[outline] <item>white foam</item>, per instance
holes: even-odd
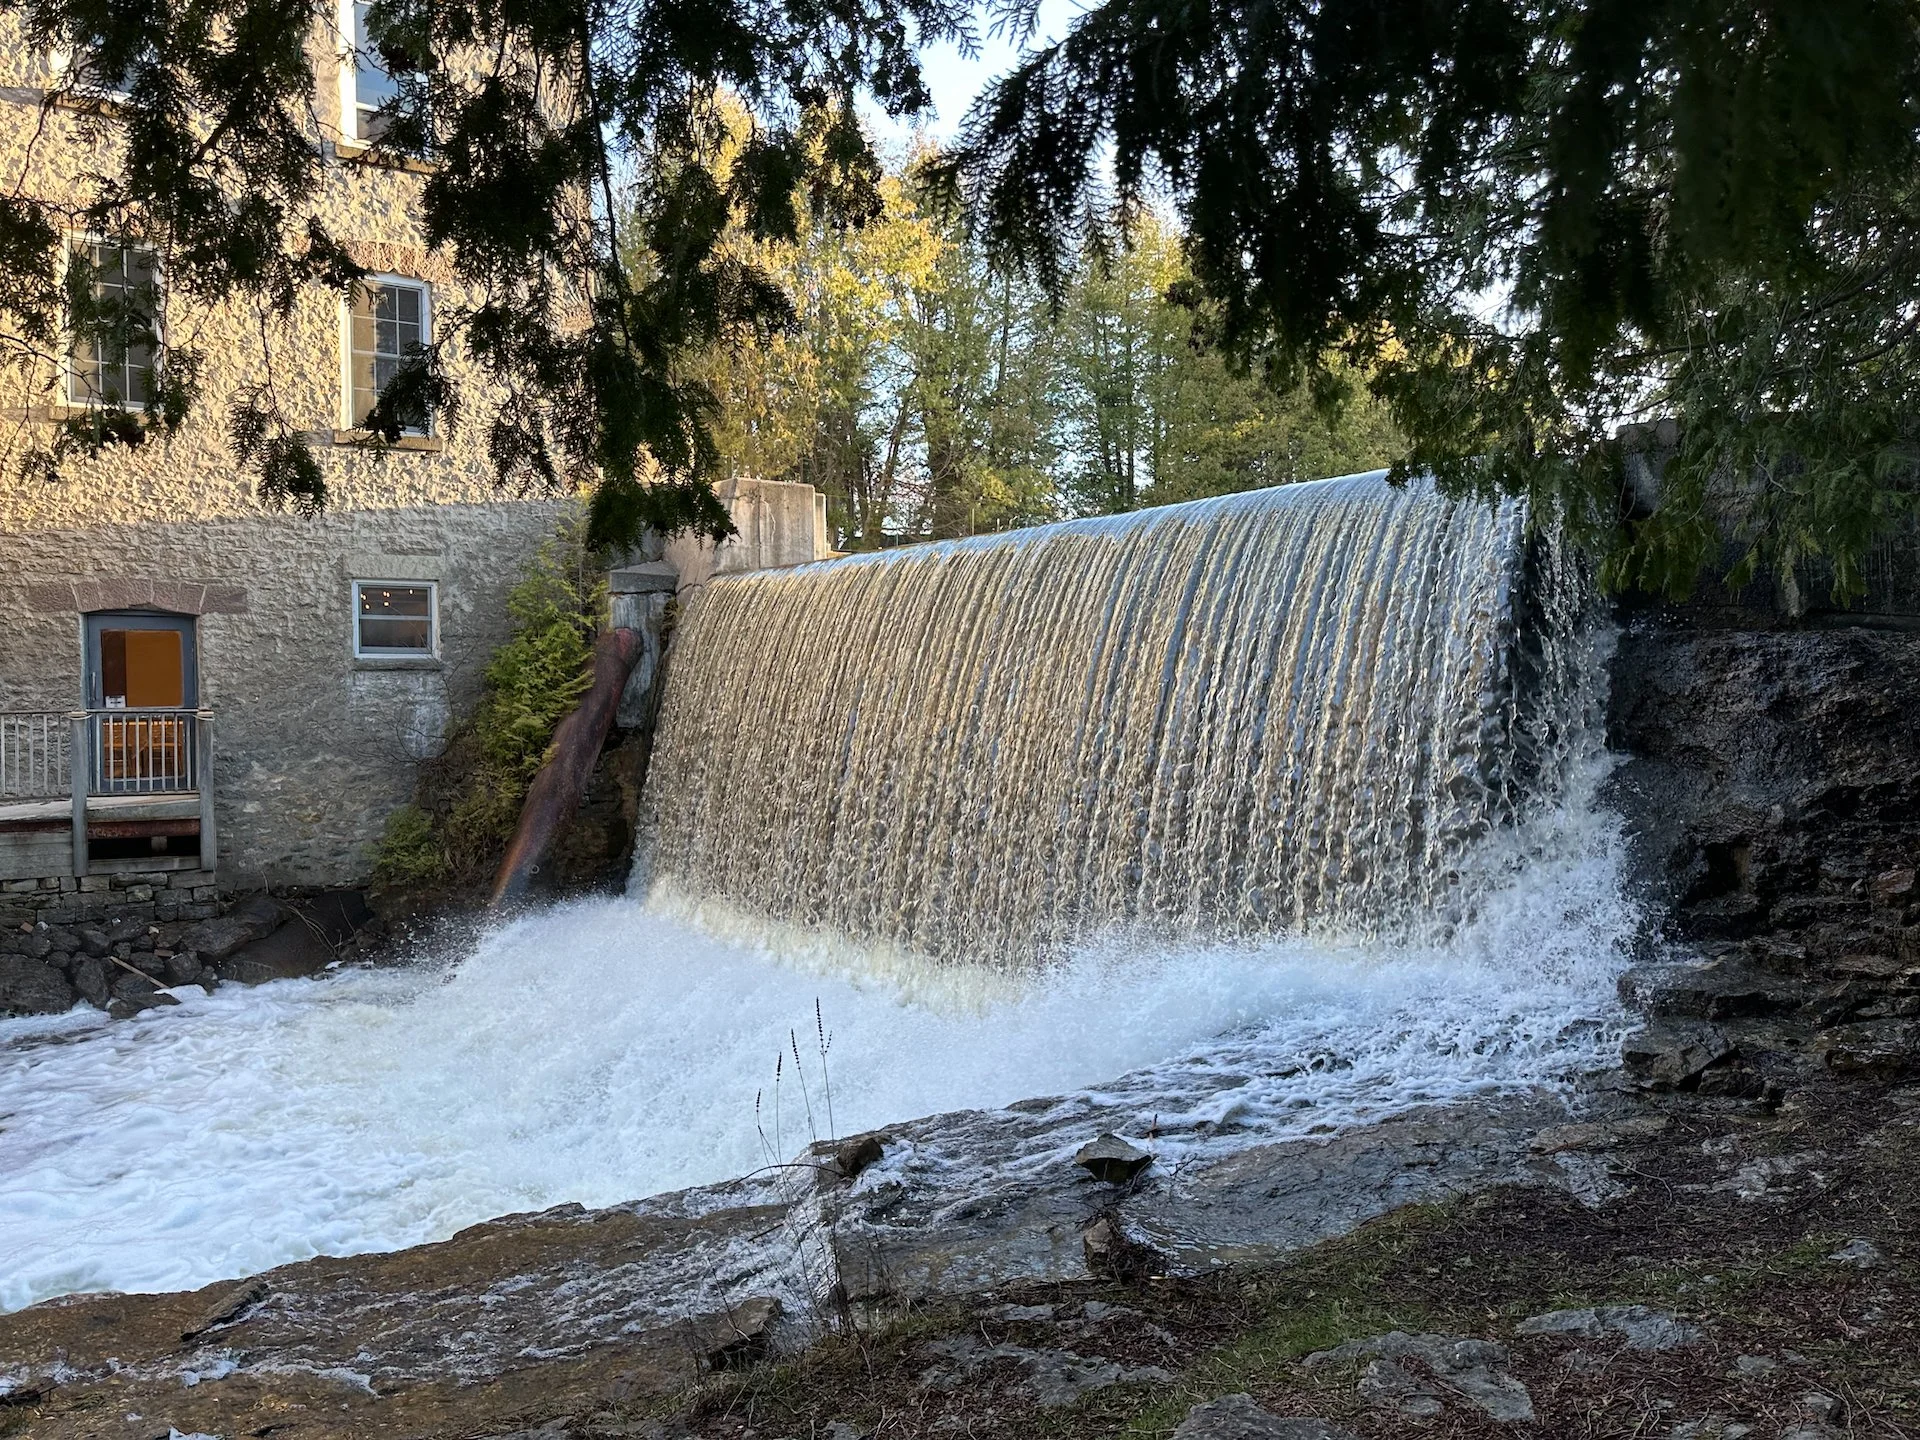
[[[570,904],[499,928],[458,965],[353,971],[218,993],[118,1024],[80,1016],[0,1023],[0,1306],[13,1309],[66,1291],[182,1289],[312,1256],[393,1248],[443,1237],[482,1218],[570,1201],[598,1206],[745,1173],[768,1159],[755,1120],[775,1144],[774,1059],[797,1030],[818,1132],[827,1131],[813,1031],[816,998],[834,1036],[829,1061],[835,1127],[842,1134],[916,1116],[1096,1087],[1191,1148],[1207,1149],[1357,1123],[1415,1104],[1556,1081],[1605,1060],[1618,1018],[1611,991],[1637,917],[1622,896],[1612,824],[1581,812],[1445,943],[1397,947],[1285,941],[1246,947],[1090,951],[1029,985],[993,987],[962,998],[717,936],[626,899]],[[777,1151],[794,1154],[810,1137],[790,1052],[779,1091]]]

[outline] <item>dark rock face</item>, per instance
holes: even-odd
[[[1850,1027],[1814,1049],[1830,1068],[1903,1073],[1915,1063],[1908,1034],[1892,1022],[1920,1017],[1920,645],[1920,630],[1833,625],[1808,629],[1727,628],[1723,611],[1643,613],[1627,621],[1613,665],[1609,742],[1626,759],[1612,779],[1610,801],[1627,816],[1636,847],[1637,880],[1664,908],[1666,934],[1689,947],[1695,962],[1634,975],[1635,998],[1662,1017],[1753,1026],[1783,1024],[1803,1033]],[[1649,1039],[1630,1060],[1663,1085],[1743,1084],[1738,1066],[1715,1071]]]
[[[1631,621],[1615,656],[1609,730],[1613,748],[1631,757],[1613,781],[1614,798],[1634,824],[1645,881],[1668,906],[1673,934],[1691,940],[1759,940],[1742,948],[1754,966],[1787,974],[1827,972],[1847,958],[1920,966],[1920,897],[1912,879],[1920,843],[1920,634],[1856,628],[1794,631],[1707,631],[1666,615]]]

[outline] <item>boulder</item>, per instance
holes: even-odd
[[[57,1014],[69,1009],[75,1002],[75,991],[61,972],[45,964],[41,960],[19,955],[0,955],[0,1014]]]
[[[110,922],[104,927],[109,944],[125,942],[131,943],[147,937],[149,922],[145,919],[133,916],[123,916]]]
[[[164,958],[164,976],[169,985],[197,983],[202,973],[202,968],[198,955],[190,950],[169,953]]]
[[[1074,1161],[1100,1181],[1113,1184],[1125,1183],[1153,1163],[1153,1155],[1137,1148],[1109,1132],[1081,1147],[1074,1157]]]
[[[73,960],[68,972],[71,985],[81,998],[96,1008],[106,1009],[112,997],[104,963],[94,957],[82,956]]]
[[[194,950],[206,961],[217,964],[241,949],[274,933],[288,917],[285,909],[270,897],[256,894],[239,903],[224,915],[195,924],[182,934],[179,941],[180,948]]]
[[[1262,1407],[1247,1394],[1234,1394],[1194,1406],[1173,1432],[1173,1440],[1354,1440],[1350,1433],[1319,1419],[1306,1417],[1288,1418],[1279,1417]]]
[[[111,943],[104,929],[98,926],[82,926],[75,931],[80,947],[85,953],[96,958],[105,959],[111,951]]]
[[[181,1332],[180,1339],[184,1342],[193,1341],[211,1329],[232,1322],[267,1298],[270,1287],[264,1279],[254,1278],[220,1294],[196,1320]]]
[[[711,1327],[702,1346],[703,1360],[708,1369],[717,1371],[747,1368],[765,1359],[771,1353],[774,1321],[783,1313],[780,1301],[772,1297],[755,1297],[744,1301],[729,1310],[722,1321]]]
[[[265,936],[254,940],[231,952],[217,964],[218,975],[245,984],[257,984],[272,980],[314,975],[322,971],[336,959],[336,953],[323,937],[302,920],[294,919]]]
[[[107,1007],[108,1013],[112,1018],[121,1019],[129,1018],[146,1010],[179,1005],[179,1001],[165,991],[148,989],[140,994],[140,988],[136,982],[125,991],[116,989]]]
[[[842,1179],[851,1180],[880,1160],[884,1153],[883,1143],[877,1135],[869,1134],[852,1138],[840,1143],[833,1151],[831,1161],[835,1173]]]

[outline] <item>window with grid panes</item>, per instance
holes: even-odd
[[[153,251],[142,247],[85,239],[70,241],[72,253],[86,262],[91,272],[92,313],[70,316],[66,399],[75,404],[144,406],[152,396],[158,325],[158,275]]]
[[[356,286],[350,316],[350,426],[361,427],[382,391],[408,357],[419,352],[431,340],[431,297],[427,285],[391,280],[375,280]],[[430,433],[430,417],[422,415],[417,423],[405,425],[406,433],[423,436]]]

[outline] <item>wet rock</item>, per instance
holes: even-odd
[[[1815,1040],[1814,1049],[1829,1069],[1846,1074],[1893,1078],[1920,1071],[1920,1022],[1894,1019],[1865,1021],[1823,1031]]]
[[[1632,1034],[1622,1045],[1622,1060],[1626,1068],[1646,1089],[1675,1090],[1696,1086],[1703,1072],[1734,1057],[1735,1047],[1721,1031],[1708,1026],[1680,1026],[1652,1025]]]
[[[148,921],[134,916],[122,916],[108,922],[103,929],[109,944],[134,943],[148,938]]]
[[[1613,1339],[1629,1349],[1646,1352],[1667,1350],[1697,1344],[1704,1336],[1697,1327],[1683,1323],[1671,1315],[1640,1305],[1617,1305],[1555,1311],[1534,1316],[1520,1322],[1515,1328],[1516,1335],[1559,1335],[1598,1340]]]
[[[1130,1180],[1153,1163],[1154,1155],[1141,1150],[1115,1135],[1108,1133],[1081,1147],[1074,1157],[1074,1162],[1084,1168],[1097,1180],[1112,1184],[1120,1184]]]
[[[1303,1417],[1279,1417],[1262,1407],[1247,1394],[1234,1394],[1194,1406],[1174,1431],[1172,1440],[1352,1440],[1350,1433],[1317,1418]]]
[[[337,957],[335,950],[317,931],[296,917],[264,937],[243,945],[218,962],[217,970],[221,977],[244,984],[257,984],[278,979],[311,976],[325,970]]]
[[[61,972],[37,959],[22,955],[0,955],[0,1014],[57,1014],[71,1008],[75,1001],[75,991]]]
[[[1005,1304],[984,1312],[990,1318],[1005,1323],[1022,1323],[1051,1322],[1055,1320],[1056,1307],[1050,1304],[1032,1305]]]
[[[756,1297],[729,1308],[723,1321],[711,1328],[702,1349],[703,1362],[708,1370],[722,1371],[748,1368],[766,1359],[771,1352],[774,1322],[782,1313],[781,1301],[772,1297]]]
[[[1443,1408],[1436,1390],[1411,1373],[1405,1362],[1411,1360],[1427,1367],[1445,1391],[1458,1395],[1495,1420],[1505,1423],[1531,1422],[1534,1413],[1530,1394],[1524,1384],[1506,1370],[1508,1351],[1496,1342],[1446,1335],[1412,1335],[1397,1331],[1311,1354],[1302,1362],[1309,1370],[1333,1363],[1365,1359],[1371,1361],[1359,1384],[1360,1393],[1376,1403],[1394,1402],[1404,1415],[1433,1416]]]
[[[254,1278],[216,1297],[199,1319],[182,1330],[180,1336],[182,1343],[192,1341],[215,1327],[233,1322],[266,1298],[270,1288],[265,1280]]]
[[[1095,1219],[1082,1234],[1083,1255],[1088,1273],[1107,1276],[1128,1283],[1167,1272],[1166,1259],[1157,1249],[1128,1235],[1118,1216],[1111,1212]]]
[[[106,1009],[112,997],[105,966],[100,960],[87,956],[81,956],[71,961],[67,972],[70,983],[81,998],[97,1009]]]
[[[52,939],[44,932],[36,929],[25,932],[14,932],[0,937],[0,953],[22,956],[30,959],[45,960],[55,949]]]
[[[109,987],[111,998],[106,1008],[110,1016],[117,1019],[129,1018],[146,1010],[179,1005],[179,1001],[173,996],[144,978],[122,973],[119,979],[112,981]]]
[[[1014,1345],[989,1346],[970,1333],[929,1344],[927,1352],[943,1361],[923,1372],[920,1384],[927,1389],[952,1390],[972,1380],[984,1367],[999,1362],[1008,1363],[1018,1375],[1010,1388],[1030,1398],[1043,1409],[1071,1405],[1088,1393],[1122,1384],[1169,1383],[1173,1377],[1159,1366],[1127,1367],[1102,1357],[1084,1357],[1068,1351],[1036,1350]]]
[[[1666,965],[1628,973],[1621,981],[1621,991],[1657,1016],[1702,1020],[1719,1020],[1761,1017],[1792,1012],[1805,1002],[1806,990],[1804,982],[1729,959],[1705,965]]]
[[[163,960],[163,974],[169,985],[181,985],[195,983],[201,978],[202,970],[198,955],[191,950],[168,954]]]
[[[831,1158],[835,1172],[842,1179],[851,1180],[880,1160],[884,1153],[883,1143],[878,1136],[870,1134],[852,1138],[840,1144],[834,1151]]]
[[[1884,1255],[1872,1241],[1857,1236],[1826,1257],[1829,1261],[1852,1268],[1864,1270],[1882,1268],[1886,1263]]]
[[[196,950],[206,961],[217,963],[225,960],[243,947],[267,937],[280,927],[287,917],[285,909],[268,896],[254,895],[239,903],[225,915],[195,924],[181,935],[180,947]]]

